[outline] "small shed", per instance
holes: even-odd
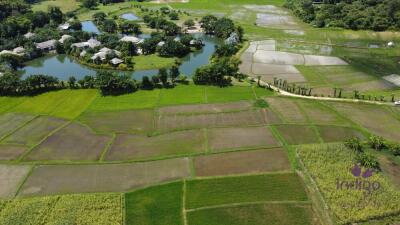
[[[162,41],[158,43],[157,46],[161,47],[165,45],[165,43],[166,42]]]
[[[388,42],[387,46],[390,47],[395,47],[395,46],[394,42]]]
[[[35,34],[31,32],[27,32],[29,33],[24,34],[24,37],[28,39],[29,39],[35,36]]]
[[[124,62],[124,61],[118,58],[112,58],[114,59],[110,60],[110,63],[116,66],[117,65],[118,65]]]
[[[235,32],[231,33],[230,35],[225,41],[226,44],[234,44],[234,45],[240,42],[240,39],[237,33]]]
[[[71,27],[69,23],[68,22],[63,24],[62,24],[58,26],[58,29],[61,30],[67,30],[71,28],[69,27]]]

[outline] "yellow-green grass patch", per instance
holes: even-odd
[[[69,195],[45,197],[41,197],[21,199],[15,199],[2,202],[3,206],[2,210],[0,212],[0,223],[3,225],[30,224],[45,224],[49,225],[64,224],[74,224],[119,225],[123,225],[122,221],[121,210],[122,212],[121,198],[120,194],[106,193],[108,194],[87,194]]]
[[[30,161],[35,160],[43,161],[50,160],[76,160],[81,161],[94,160],[98,160],[110,139],[109,136],[96,135],[87,127],[74,123],[72,123],[65,127],[64,127],[44,140],[41,144],[34,148],[25,159]]]
[[[169,89],[162,89],[161,92],[159,101],[159,105],[162,106],[169,105],[192,104],[204,103],[206,102],[205,91],[205,87],[203,86],[191,85],[178,85],[173,88]]]
[[[275,126],[278,131],[288,144],[291,145],[307,144],[312,143],[318,143],[320,142],[318,138],[318,136],[314,129],[310,126],[302,125],[289,125],[286,124],[282,125],[277,125]]]
[[[205,225],[203,224],[212,225],[262,225],[309,225],[318,224],[315,220],[311,206],[308,204],[270,204],[266,203],[264,204],[260,204],[236,206],[231,206],[220,208],[208,209],[188,212],[188,224],[191,225]]]
[[[192,130],[190,131],[183,131],[165,134],[151,137],[125,134],[117,135],[105,159],[110,160],[122,161],[125,160],[140,160],[144,159],[165,157],[177,155],[187,155],[205,152],[206,146],[205,133],[201,130]]]
[[[126,225],[180,225],[184,224],[182,212],[183,208],[183,182],[176,182],[152,187],[125,194],[125,217]]]
[[[252,87],[248,86],[240,87],[242,86],[231,86],[229,87],[207,87],[206,89],[207,101],[209,103],[224,102],[228,102],[244,100],[254,100],[256,97],[253,91]]]
[[[30,175],[22,186],[19,195],[22,196],[37,196],[72,193],[99,192],[116,192],[129,191],[138,188],[156,184],[162,182],[173,181],[189,177],[190,173],[189,159],[185,158],[162,160],[142,163],[126,164],[113,164],[73,165],[43,165],[35,167]]]
[[[153,54],[154,55],[146,55],[134,56],[133,59],[134,64],[135,62],[134,68],[139,71],[142,70],[147,70],[163,68],[168,68],[174,65],[176,61],[176,58],[170,57],[161,57],[157,55]]]
[[[8,114],[0,115],[0,139],[4,138],[6,136],[16,130],[22,126],[35,118],[35,116],[33,115],[26,114],[22,114],[6,113]]]
[[[31,121],[4,139],[3,142],[11,144],[18,144],[31,146],[37,144],[49,134],[53,131],[67,122],[67,121],[56,118],[44,116],[40,116]]]
[[[65,93],[68,97],[59,104],[55,110],[51,112],[51,115],[54,116],[69,119],[74,119],[87,109],[87,108],[98,95],[99,95],[98,90],[94,89],[83,89],[81,90],[66,90]]]
[[[23,102],[27,98],[23,97],[0,97],[0,114],[5,113],[11,110],[15,107]]]
[[[234,152],[201,156],[194,158],[194,164],[196,176],[217,176],[237,174],[245,174],[267,172],[284,171],[288,171],[291,169],[289,161],[285,150],[278,148],[274,149],[268,149],[249,151]]]
[[[108,134],[115,133],[129,133],[146,134],[151,133],[154,129],[154,109],[143,109],[141,110],[117,111],[106,111],[102,112],[92,111],[88,111],[82,114],[78,119],[81,123],[89,126],[95,131],[99,133],[104,133]]]
[[[98,96],[92,103],[89,107],[87,111],[116,111],[123,110],[140,109],[153,108],[156,106],[159,99],[160,89],[156,89],[149,91],[138,91],[134,93],[116,96]]]
[[[215,128],[208,130],[208,140],[209,146],[212,151],[222,151],[228,149],[237,149],[252,148],[271,147],[275,147],[281,145],[274,136],[269,128],[265,127],[245,127],[241,128],[235,127],[233,128]]]
[[[337,111],[370,131],[375,134],[391,140],[398,141],[400,138],[400,132],[398,132],[400,129],[400,120],[393,115],[391,111],[385,108],[385,106],[381,106],[374,104],[366,104],[360,103],[356,104],[346,103],[330,102],[329,104],[334,107]]]
[[[278,201],[307,201],[308,198],[301,180],[295,173],[283,173],[281,174],[270,174],[249,176],[202,179],[190,180],[186,182],[187,187],[186,200],[186,209],[193,209],[203,207],[245,202]]]
[[[47,12],[49,7],[52,6],[59,7],[62,11],[64,13],[78,9],[81,3],[75,0],[46,0],[42,1],[39,1],[39,2],[32,5],[32,10],[35,11],[42,11]]]

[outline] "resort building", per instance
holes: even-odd
[[[58,41],[54,40],[49,40],[44,42],[38,43],[36,43],[36,48],[41,50],[44,51],[50,51],[55,49],[55,43]]]
[[[131,42],[135,44],[139,44],[144,42],[144,39],[139,38],[134,36],[124,36],[124,37],[120,39],[120,41],[127,42]]]

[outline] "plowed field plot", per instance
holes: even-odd
[[[0,165],[0,197],[3,198],[13,198],[16,193],[19,186],[24,179],[26,177],[30,170],[30,166],[5,165]]]
[[[193,211],[188,213],[188,225],[195,225],[253,225],[255,224],[260,225],[307,225],[316,224],[313,217],[313,213],[310,204],[266,204],[259,204],[243,206],[234,206],[221,208]]]
[[[186,204],[186,209],[193,209],[201,207],[212,206],[245,202],[276,201],[307,201],[307,196],[302,181],[295,173],[283,173],[281,174],[273,174],[249,176],[205,179],[191,180],[187,181]]]
[[[9,143],[15,144],[34,145],[38,143],[53,131],[67,122],[67,121],[61,119],[43,116],[36,118],[4,139],[4,142]]]
[[[35,116],[26,114],[13,114],[9,113],[0,116],[0,139],[11,133],[31,120],[35,118]]]
[[[152,137],[128,135],[118,135],[112,145],[111,148],[106,157],[107,160],[135,160],[158,157],[163,157],[177,155],[192,154],[204,152],[206,148],[205,143],[206,143],[204,130],[194,130],[192,131],[181,131]]]
[[[258,13],[257,15],[256,24],[259,26],[271,28],[282,29],[289,29],[298,28],[297,24],[291,16],[286,15],[282,14],[282,15],[271,13]]]
[[[162,182],[180,179],[190,176],[190,170],[189,161],[186,157],[179,159],[175,159],[133,164],[118,164],[96,165],[59,165],[39,166],[35,168],[22,187],[19,195],[23,196],[44,195],[90,192],[111,192],[128,191],[132,189]]]
[[[245,128],[216,128],[208,130],[208,140],[209,146],[212,151],[218,151],[226,149],[241,149],[245,148],[266,147],[275,147],[280,145],[280,144],[273,135],[269,128],[265,127],[247,127]]]
[[[97,112],[87,112],[83,114],[78,119],[83,123],[87,125],[97,132],[102,133],[135,133],[144,134],[152,132],[154,129],[154,110],[135,110],[131,111]]]
[[[197,157],[194,159],[196,176],[210,176],[238,174],[243,174],[265,172],[290,170],[290,164],[285,150],[281,149],[269,149],[265,150],[261,150],[241,152],[236,152],[202,156]]]
[[[377,135],[383,136],[385,138],[396,141],[400,139],[400,121],[388,110],[383,107],[375,105],[369,104],[354,104],[338,103],[330,102],[329,104],[333,106],[339,113],[341,113],[360,125],[366,128]]]
[[[343,125],[347,125],[350,123],[343,119],[336,113],[332,110],[316,101],[309,101],[304,100],[300,101],[296,101],[307,115],[308,119],[309,117],[310,122],[317,124],[324,124]]]
[[[314,143],[318,143],[320,142],[316,133],[313,128],[309,126],[297,125],[277,125],[276,128],[286,141],[288,144],[293,145],[305,144]]]
[[[159,109],[160,114],[165,115],[190,114],[194,114],[217,113],[228,112],[239,111],[243,111],[248,110],[252,108],[252,102],[243,101],[241,102],[229,103],[209,104],[187,105],[174,106],[164,107]]]
[[[303,113],[300,108],[295,102],[294,100],[282,98],[268,98],[267,101],[270,104],[271,108],[277,112],[285,122],[290,123],[304,123],[308,122],[306,117]]]
[[[359,131],[352,128],[347,127],[331,126],[317,126],[317,128],[323,141],[326,142],[341,142],[347,140],[351,138],[356,138],[365,139],[365,136]]]
[[[217,127],[236,126],[248,126],[261,125],[266,123],[265,118],[265,112],[262,110],[254,110],[250,111],[246,111],[225,113],[205,114],[181,115],[169,115],[160,117],[158,123],[158,127],[161,132],[164,132],[176,130],[194,129],[203,128]]]
[[[24,152],[28,150],[28,147],[24,146],[16,145],[5,145],[1,144],[0,147],[0,160],[14,160],[20,157]]]
[[[26,158],[26,160],[97,160],[111,137],[97,135],[93,134],[87,127],[74,123],[72,123],[53,134],[38,146],[34,148],[30,154]]]

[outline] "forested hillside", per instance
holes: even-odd
[[[360,29],[369,29],[377,31],[381,31],[390,29],[395,30],[400,30],[400,0],[286,0],[286,7],[290,9],[299,17],[304,21],[318,27],[340,27],[357,30]]]

